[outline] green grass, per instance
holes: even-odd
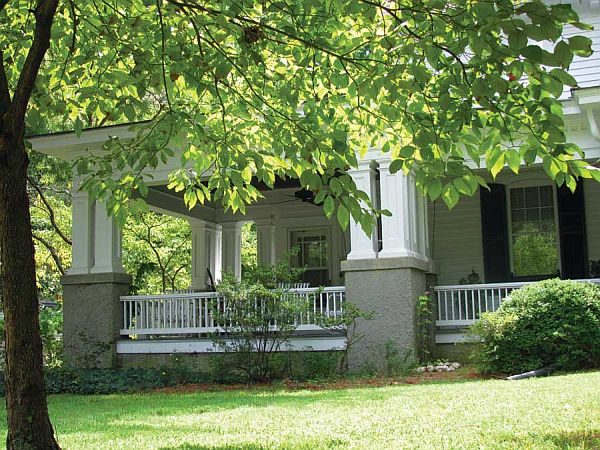
[[[373,449],[428,448],[442,449],[475,448],[545,449],[560,448],[600,448],[600,371],[510,382],[497,380],[411,385],[326,391],[299,391],[253,390],[175,394],[156,393],[102,396],[57,395],[50,398],[49,405],[61,445],[66,449],[183,449],[342,448]],[[5,412],[1,411],[0,423],[5,424]]]

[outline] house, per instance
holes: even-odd
[[[533,280],[557,276],[576,279],[600,277],[597,264],[589,264],[600,259],[600,184],[584,179],[573,193],[550,182],[539,164],[523,169],[518,176],[504,169],[494,181],[488,175],[491,190],[482,189],[450,210],[439,202],[429,202],[419,193],[411,176],[390,173],[390,156],[372,150],[351,173],[358,187],[369,194],[376,205],[392,212],[369,237],[356,223],[346,232],[307,199],[296,182],[279,180],[273,190],[264,190],[265,198],[247,209],[247,215],[232,214],[213,204],[199,205],[188,211],[181,195],[167,189],[169,172],[179,163],[177,157],[157,169],[146,200],[154,211],[187,219],[192,229],[192,283],[190,292],[148,296],[128,296],[129,278],[121,264],[120,231],[106,212],[105,205],[76,189],[73,195],[73,265],[64,279],[65,351],[71,359],[94,357],[100,365],[130,364],[171,353],[208,353],[215,350],[210,339],[200,336],[218,329],[209,313],[210,302],[219,301],[215,293],[207,292],[208,272],[218,279],[224,269],[241,276],[241,224],[249,220],[257,224],[259,262],[272,264],[294,246],[300,247],[299,261],[308,268],[305,281],[314,286],[327,286],[322,292],[313,287],[297,290],[314,302],[314,312],[336,315],[343,309],[343,302],[350,301],[365,310],[375,310],[375,318],[361,325],[365,338],[355,347],[352,363],[355,367],[367,359],[378,359],[381,347],[391,338],[400,348],[416,348],[415,305],[419,296],[432,289],[436,311],[436,341],[441,347],[463,339],[460,328],[472,323],[483,311],[495,310],[511,290]],[[580,87],[562,95],[568,139],[583,148],[590,163],[600,159],[600,31],[588,31],[596,52],[590,59],[575,58],[570,70]],[[33,149],[71,161],[89,148],[99,148],[111,135],[125,140],[134,135],[127,125],[85,130],[78,138],[73,132],[31,138]],[[321,330],[308,317],[289,344],[290,349],[336,350],[345,347],[344,337]],[[600,7],[595,0],[574,2],[582,21],[600,27]],[[585,33],[568,28],[565,33]]]

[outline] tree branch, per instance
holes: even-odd
[[[67,237],[57,224],[54,211],[51,205],[50,205],[41,188],[33,179],[32,177],[28,176],[28,182],[37,192],[40,198],[46,209],[52,226],[55,231],[60,238],[66,243],[72,247],[72,240]]]
[[[46,52],[50,46],[50,40],[52,23],[58,4],[58,0],[38,0],[34,13],[36,18],[36,22],[33,41],[27,56],[19,78],[16,87],[11,105],[12,120],[16,133],[21,134],[24,130],[24,119],[31,94],[42,62]]]
[[[167,102],[169,109],[172,110],[171,100],[170,99],[167,81],[166,75],[165,60],[166,56],[165,49],[166,46],[165,41],[165,31],[162,10],[160,4],[162,0],[157,0],[156,3],[160,26],[161,32],[161,54],[162,74],[164,89]]]
[[[65,270],[59,255],[54,247],[46,240],[40,236],[39,236],[34,233],[33,232],[32,237],[39,242],[48,250],[58,269],[62,276],[66,274]]]

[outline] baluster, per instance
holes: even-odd
[[[448,320],[449,317],[448,312],[448,307],[447,292],[449,291],[444,291],[444,304],[445,316],[445,320]]]
[[[209,315],[208,307],[209,309],[209,307],[207,299],[205,299],[204,306],[204,311],[206,326],[207,328],[211,326],[212,320],[213,320],[212,315]]]
[[[196,308],[197,300],[198,299],[194,298],[192,300],[192,314],[193,328],[197,328],[197,324],[196,319],[197,315],[196,314]]]
[[[332,301],[333,313],[333,317],[337,319],[338,317],[338,296],[340,296],[340,302],[339,302],[341,305],[341,297],[339,292],[333,292]]]
[[[458,302],[458,320],[460,320],[462,311],[460,303],[460,291],[457,292]],[[454,299],[455,291],[452,291],[453,315],[453,320],[456,320],[454,313],[455,313],[455,309],[456,303]]]

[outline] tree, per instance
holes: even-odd
[[[146,294],[155,293],[163,293],[169,290],[182,289],[190,287],[191,248],[191,231],[189,225],[185,220],[154,213],[142,213],[131,222],[125,225],[123,237],[125,258],[124,263],[128,273],[133,275],[132,289],[133,293],[142,286]]]
[[[181,169],[172,174],[170,188],[184,192],[188,207],[210,200],[240,212],[261,195],[252,182],[257,180],[273,187],[276,177],[298,178],[303,187],[314,192],[316,203],[346,227],[351,216],[369,230],[374,220],[368,197],[358,190],[346,170],[357,164],[357,155],[372,145],[392,154],[392,170],[413,171],[418,186],[433,199],[440,197],[451,207],[462,194],[471,195],[486,182],[466,165],[467,158],[485,162],[494,176],[507,164],[514,171],[540,157],[549,177],[574,189],[576,176],[600,178],[600,172],[572,158],[580,149],[565,141],[561,106],[557,98],[574,80],[565,71],[574,56],[591,54],[590,40],[580,36],[560,37],[565,22],[586,29],[568,5],[545,5],[542,1],[434,0],[409,1],[365,0],[298,0],[263,2],[228,0],[214,3],[197,0],[64,0],[0,0],[0,217],[1,277],[6,319],[8,435],[8,448],[56,448],[44,398],[38,325],[33,246],[26,185],[27,154],[24,142],[25,124],[37,129],[49,116],[80,133],[84,127],[144,119],[132,141],[109,140],[100,151],[79,160],[76,167],[86,189],[105,200],[121,223],[129,209],[144,209],[143,198],[131,201],[134,191],[144,197],[152,169],[181,151]]]

